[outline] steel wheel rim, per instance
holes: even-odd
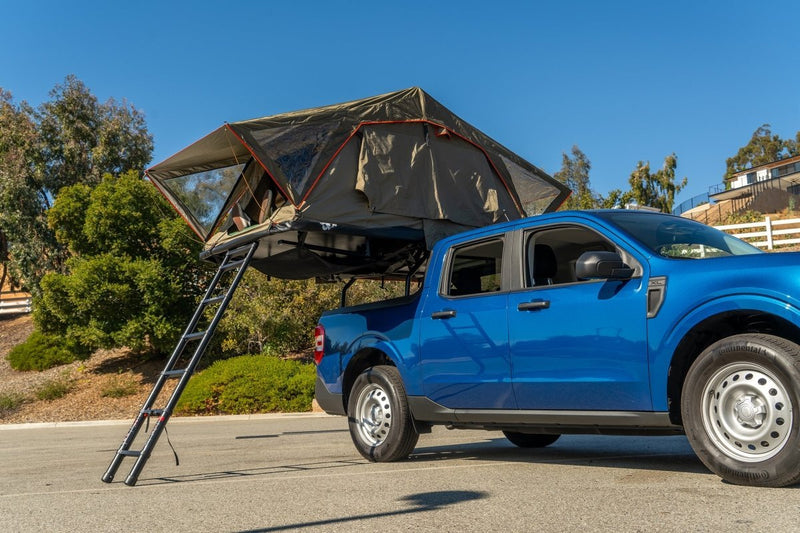
[[[721,368],[709,379],[703,393],[703,423],[707,433],[727,456],[745,462],[760,462],[777,455],[789,440],[793,419],[791,398],[786,387],[773,373],[758,364],[748,363],[736,363]]]
[[[386,440],[392,424],[392,409],[389,397],[382,387],[373,383],[361,390],[357,399],[356,408],[356,423],[359,436],[364,442],[373,447],[379,446]]]

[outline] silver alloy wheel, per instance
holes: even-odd
[[[759,462],[775,456],[787,444],[793,421],[792,404],[786,387],[772,373],[762,366],[754,363],[735,363],[719,369],[709,380],[703,392],[703,423],[707,433],[717,443],[720,450],[731,458],[746,462]]]
[[[371,383],[362,389],[358,396],[356,406],[356,421],[359,435],[363,441],[371,446],[376,447],[384,442],[391,428],[392,420],[392,410],[388,395],[381,386]]]

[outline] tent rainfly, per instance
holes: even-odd
[[[352,102],[226,124],[146,172],[150,179],[206,244],[202,256],[208,259],[241,244],[260,241],[252,265],[266,274],[286,279],[326,278],[345,276],[405,275],[417,268],[435,242],[445,236],[468,229],[555,210],[568,196],[568,188],[462,120],[417,87]]]

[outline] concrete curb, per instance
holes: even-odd
[[[310,412],[306,413],[277,413],[242,415],[217,415],[213,416],[173,417],[169,420],[169,424],[196,423],[218,421],[274,420],[279,419],[336,417],[336,415],[328,415],[324,413]],[[68,421],[64,422],[53,422],[6,424],[0,424],[0,431],[9,430],[38,429],[74,427],[89,427],[93,426],[132,425],[133,417],[131,419],[121,420]]]

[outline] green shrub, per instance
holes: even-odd
[[[169,353],[186,324],[209,277],[209,266],[200,263],[198,256],[200,245],[191,235],[185,223],[175,214],[153,186],[132,171],[118,176],[106,175],[98,186],[91,190],[84,186],[64,187],[48,213],[48,220],[61,244],[74,254],[65,264],[65,272],[48,272],[41,281],[41,294],[35,299],[33,319],[38,329],[47,333],[60,335],[90,350],[125,346],[145,355]]]
[[[7,358],[12,368],[21,371],[28,371],[33,370],[42,371],[53,367],[70,363],[76,360],[85,359],[90,353],[76,344],[65,341],[61,336],[46,334],[35,329],[25,342],[12,349]]]
[[[50,401],[61,398],[67,394],[73,389],[74,385],[73,381],[67,377],[63,377],[51,380],[46,382],[37,389],[35,395],[37,399],[41,400]]]
[[[10,393],[12,394],[0,394],[0,416],[12,412],[22,405],[25,401],[25,397],[20,394]]]
[[[302,350],[313,343],[313,330],[323,310],[336,307],[338,299],[337,287],[333,285],[317,285],[312,281],[269,279],[261,273],[251,269],[245,275],[232,300],[226,315],[220,323],[217,335],[223,352],[230,356],[246,353],[267,353],[271,355],[281,355],[293,351]]]
[[[217,361],[208,368],[194,376],[183,393],[175,412],[181,414],[246,414],[262,412],[294,412],[310,410],[312,400],[314,395],[315,369],[311,364],[264,355],[248,355]]]
[[[729,214],[721,223],[721,225],[739,224],[760,222],[764,222],[764,215],[758,211],[748,210],[747,211]],[[735,233],[752,230],[740,230],[732,232]]]

